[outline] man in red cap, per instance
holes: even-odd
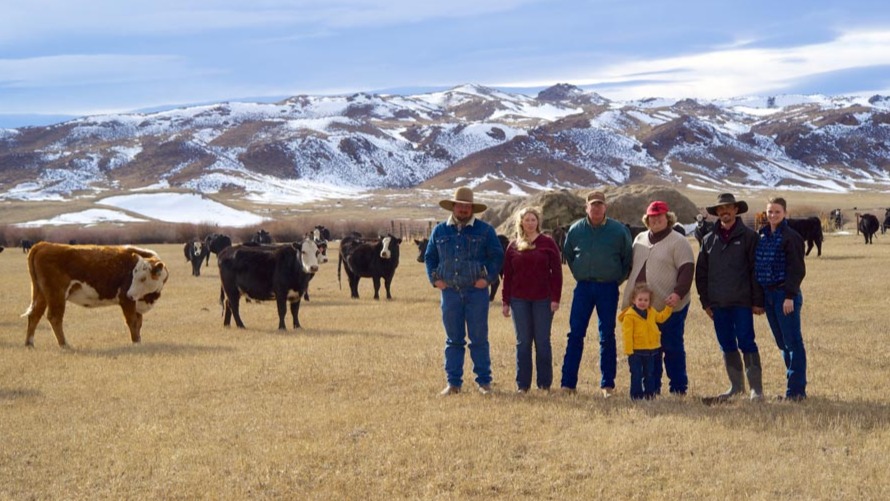
[[[694,272],[694,257],[691,245],[685,237],[672,229],[678,219],[665,201],[652,201],[648,207],[642,221],[649,231],[638,234],[633,243],[633,264],[624,293],[622,309],[631,305],[633,288],[638,284],[645,283],[653,290],[651,305],[660,311],[667,305],[674,309],[668,320],[659,325],[661,333],[661,349],[654,373],[656,393],[660,393],[661,385],[662,361],[669,380],[670,394],[685,395],[688,388],[684,334]]]

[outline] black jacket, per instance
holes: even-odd
[[[719,222],[713,230],[705,236],[696,262],[695,281],[703,309],[739,306],[748,307],[763,307],[763,291],[756,283],[754,272],[756,247],[759,240],[758,233],[747,227],[738,216],[731,232],[728,243],[724,243],[718,236]]]

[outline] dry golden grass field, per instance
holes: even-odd
[[[617,396],[605,401],[599,394],[595,328],[592,324],[577,395],[544,392],[516,395],[513,327],[496,306],[489,312],[495,393],[486,397],[471,390],[445,399],[436,395],[444,385],[442,330],[438,294],[427,282],[414,245],[406,241],[393,287],[394,301],[373,301],[370,280],[362,279],[360,300],[350,300],[347,284],[338,289],[335,260],[324,266],[311,284],[311,300],[301,308],[302,330],[279,332],[273,303],[241,305],[247,330],[223,329],[215,262],[194,278],[178,244],[151,246],[167,261],[172,273],[157,307],[145,316],[141,345],[131,345],[119,308],[68,307],[64,325],[73,350],[60,350],[45,318],[38,329],[34,349],[24,347],[29,288],[25,258],[18,248],[0,253],[0,419],[0,499],[642,499],[890,499],[890,343],[888,336],[890,236],[878,236],[875,245],[866,246],[855,234],[828,234],[822,257],[808,256],[803,325],[809,360],[809,399],[802,403],[738,401],[708,408],[698,398],[725,390],[726,378],[711,324],[694,302],[686,328],[690,395],[640,403],[629,401],[627,361],[619,355]],[[764,317],[755,322],[764,365],[765,391],[769,397],[784,391],[784,369]],[[563,307],[556,315],[553,332],[554,366],[558,378],[564,352],[573,280],[566,274]]]

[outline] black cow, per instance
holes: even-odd
[[[279,321],[278,330],[286,330],[284,321],[289,301],[294,329],[301,327],[298,317],[300,302],[309,280],[318,269],[317,256],[317,246],[310,238],[299,242],[291,244],[256,246],[237,245],[224,248],[218,256],[221,284],[220,301],[224,309],[224,326],[230,326],[232,315],[238,328],[244,328],[239,311],[239,302],[242,294],[252,299],[261,301],[275,299],[277,306]]]
[[[187,262],[192,263],[192,276],[200,276],[201,265],[210,254],[209,248],[202,241],[194,241],[190,242],[187,242],[184,247],[184,254]]]
[[[624,223],[630,233],[631,237],[631,241],[635,239],[637,235],[647,230],[648,229],[644,226],[631,225]]]
[[[715,223],[706,219],[700,214],[696,216],[696,227],[694,231],[694,236],[698,243],[700,248],[701,248],[702,243],[704,236],[712,231],[715,227]]]
[[[563,250],[566,239],[567,233],[569,226],[565,225],[563,226],[558,226],[552,230],[552,237],[557,245],[561,256],[561,261],[563,265],[567,263]]]
[[[499,287],[501,283],[501,279],[503,276],[503,269],[502,267],[498,274],[490,284],[490,291],[489,298],[490,302],[494,300]],[[502,250],[505,252],[510,242],[507,236],[498,234],[497,237],[502,247]]]
[[[212,234],[205,236],[204,245],[208,250],[208,251],[205,257],[205,266],[209,265],[210,257],[211,253],[218,255],[224,249],[232,245],[231,239],[228,235],[212,233]]]
[[[803,238],[807,245],[806,255],[809,255],[814,246],[817,248],[817,256],[821,256],[821,247],[824,240],[821,220],[817,217],[810,217],[801,219],[789,218],[787,219],[789,226],[800,234]]]
[[[33,245],[32,241],[27,239],[23,239],[22,241],[21,239],[21,246],[23,253],[28,253]]]
[[[317,241],[327,241],[331,240],[331,235],[329,230],[325,226],[321,225],[315,225],[313,232],[313,238]]]
[[[270,233],[263,229],[261,229],[251,236],[249,243],[260,244],[272,244],[273,240]]]
[[[881,226],[881,233],[885,235],[887,228],[890,228],[890,208],[889,208],[885,210],[885,217],[883,222]]]
[[[429,238],[424,238],[420,240],[416,239],[413,239],[418,248],[419,253],[417,258],[417,262],[421,263],[425,263],[424,256],[429,242]]]
[[[874,234],[879,230],[880,224],[878,218],[872,214],[862,214],[859,219],[858,228],[860,232],[864,235],[865,243],[868,244],[872,244]]]
[[[359,239],[347,237],[341,240],[340,253],[338,263],[338,283],[340,283],[341,275],[341,267],[345,269],[349,282],[352,298],[359,299],[358,284],[361,277],[372,277],[374,289],[374,299],[379,300],[380,279],[384,280],[387,299],[392,299],[391,292],[391,283],[396,269],[399,263],[399,245],[402,240],[389,234],[379,240],[370,242],[364,242]]]
[[[2,246],[0,246],[0,253],[2,253],[3,252],[5,248]]]

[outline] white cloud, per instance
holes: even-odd
[[[607,65],[585,76],[570,80],[577,85],[597,85],[607,97],[620,100],[656,96],[722,98],[763,93],[773,93],[797,80],[829,72],[868,66],[890,65],[890,30],[876,31],[848,31],[829,42],[786,48],[745,48],[726,49],[681,56],[633,61]],[[553,79],[544,81],[503,83],[504,86],[529,86],[550,85]]]

